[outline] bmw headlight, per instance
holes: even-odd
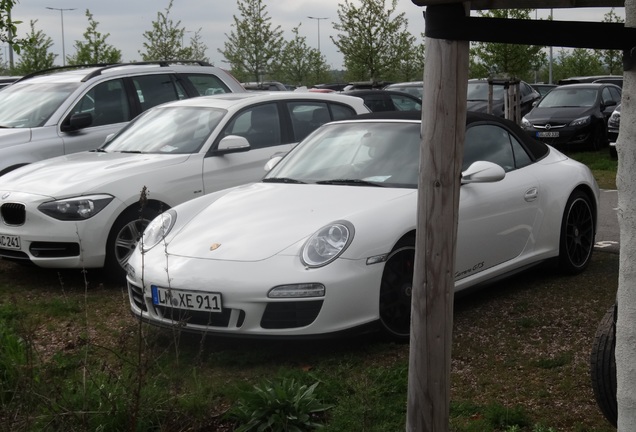
[[[337,221],[326,226],[320,229],[314,234],[313,234],[305,244],[302,251],[301,259],[304,265],[314,268],[326,265],[336,259],[347,247],[352,241],[354,234],[353,226],[349,222],[343,221]]]
[[[113,196],[103,194],[103,195],[84,196],[42,203],[38,208],[42,213],[59,220],[67,221],[84,220],[93,217],[109,204],[113,200]]]
[[[587,116],[585,117],[579,118],[572,121],[569,125],[570,126],[574,127],[583,126],[589,124],[591,121],[591,116]]]
[[[165,238],[171,230],[176,220],[176,212],[173,210],[169,210],[161,214],[151,221],[144,231],[140,245],[143,252],[147,252],[155,246]]]

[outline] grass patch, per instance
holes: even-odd
[[[226,415],[237,407],[272,398],[258,398],[254,388],[265,383],[295,383],[285,388],[285,394],[330,408],[304,417],[309,423],[322,423],[324,431],[382,432],[406,429],[409,345],[389,343],[373,335],[334,340],[302,341],[252,340],[206,337],[140,325],[130,316],[125,290],[90,277],[87,289],[80,273],[64,272],[62,289],[57,272],[22,267],[0,260],[0,278],[6,283],[0,287],[0,414],[2,431],[64,430],[75,431],[119,430],[230,431],[250,422]],[[450,423],[453,432],[608,432],[613,430],[597,409],[589,382],[589,349],[600,318],[615,299],[618,273],[618,254],[595,253],[589,268],[582,275],[563,277],[548,267],[503,281],[455,300],[452,356]]]
[[[617,160],[610,157],[609,151],[605,148],[597,151],[575,152],[568,152],[567,155],[573,159],[578,161],[586,165],[591,169],[594,176],[601,189],[616,189],[616,177],[618,162]]]

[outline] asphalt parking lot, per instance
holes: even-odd
[[[617,215],[617,199],[618,195],[617,190],[601,190],[600,203],[598,215],[598,222],[595,247],[598,250],[619,253],[619,229]]]

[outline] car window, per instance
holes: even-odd
[[[541,100],[537,106],[545,108],[558,107],[572,107],[593,106],[597,99],[597,89],[574,89],[566,87],[552,90]]]
[[[167,102],[186,98],[186,93],[182,86],[168,74],[153,74],[149,75],[137,76],[131,78],[136,89],[142,111],[146,110],[157,105]]]
[[[372,112],[392,111],[396,110],[390,98],[383,94],[369,94],[367,95],[363,95],[361,96],[365,104]]]
[[[210,74],[180,74],[186,79],[190,81],[200,95],[210,95],[227,93],[231,90],[217,77]]]
[[[421,104],[408,97],[404,96],[395,95],[391,94],[390,97],[393,103],[398,111],[417,111],[421,110]]]
[[[281,144],[281,134],[278,108],[275,103],[270,103],[248,108],[237,115],[229,124],[220,136],[237,135],[247,138],[252,148],[261,148],[273,146]]]
[[[605,87],[607,88],[603,88],[602,93],[602,103],[605,105],[614,100],[612,97],[612,95],[609,88]]]
[[[611,87],[609,89],[612,96],[612,98],[618,105],[621,101],[621,91],[615,88]]]
[[[332,119],[335,121],[338,120],[342,120],[350,118],[356,115],[356,113],[354,109],[348,106],[339,104],[330,104],[331,111],[332,115]]]
[[[332,121],[327,104],[323,102],[295,101],[287,104],[292,124],[293,133],[296,143],[300,141],[313,131],[323,124]]]
[[[28,82],[14,84],[3,89],[0,95],[0,126],[16,128],[30,128],[42,126],[60,106],[78,87],[80,83],[33,83]]]
[[[88,113],[92,114],[93,118],[92,126],[100,126],[130,121],[131,119],[131,112],[124,88],[122,79],[116,79],[100,83],[88,91],[72,109],[71,114]]]
[[[177,106],[179,107],[163,107],[151,110],[143,114],[105,145],[102,148],[110,152],[151,153],[185,154],[198,152],[219,122],[228,113],[224,110],[200,107]]]
[[[506,171],[512,171],[515,167],[515,159],[512,148],[510,136],[509,132],[503,128],[496,125],[486,124],[480,124],[467,129],[465,139],[462,171],[466,170],[474,161],[487,161],[495,163],[501,166]]]

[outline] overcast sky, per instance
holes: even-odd
[[[164,13],[170,0],[20,0],[12,12],[12,19],[24,21],[18,27],[18,36],[23,37],[30,31],[29,20],[36,20],[35,29],[43,32],[53,40],[52,52],[57,55],[55,64],[62,65],[62,40],[63,38],[66,56],[75,54],[74,41],[83,41],[83,35],[89,24],[84,12],[88,9],[98,23],[97,30],[104,34],[111,33],[106,42],[122,51],[123,61],[142,60],[139,51],[143,51],[144,32],[152,30],[152,22],[156,20],[158,12]],[[280,25],[286,39],[292,39],[292,29],[300,24],[300,35],[305,36],[309,47],[319,48],[333,69],[341,69],[343,60],[329,36],[335,36],[332,23],[338,19],[337,13],[339,0],[265,0],[266,10],[273,26]],[[202,42],[208,47],[206,54],[215,65],[224,66],[223,58],[217,49],[222,49],[227,35],[232,32],[233,15],[239,15],[236,0],[175,0],[169,16],[175,24],[180,21],[180,26],[186,29],[185,39],[186,43],[196,30],[201,29]],[[554,20],[601,21],[610,8],[580,8],[576,9],[554,9]],[[414,5],[411,0],[398,0],[397,12],[406,14],[410,32],[418,37],[424,30],[423,8]],[[546,18],[550,14],[549,10],[536,10],[537,18]],[[615,13],[625,18],[624,8],[616,8]],[[6,59],[6,45],[2,56]],[[62,17],[64,34],[62,38]],[[309,16],[323,19],[310,19]]]

